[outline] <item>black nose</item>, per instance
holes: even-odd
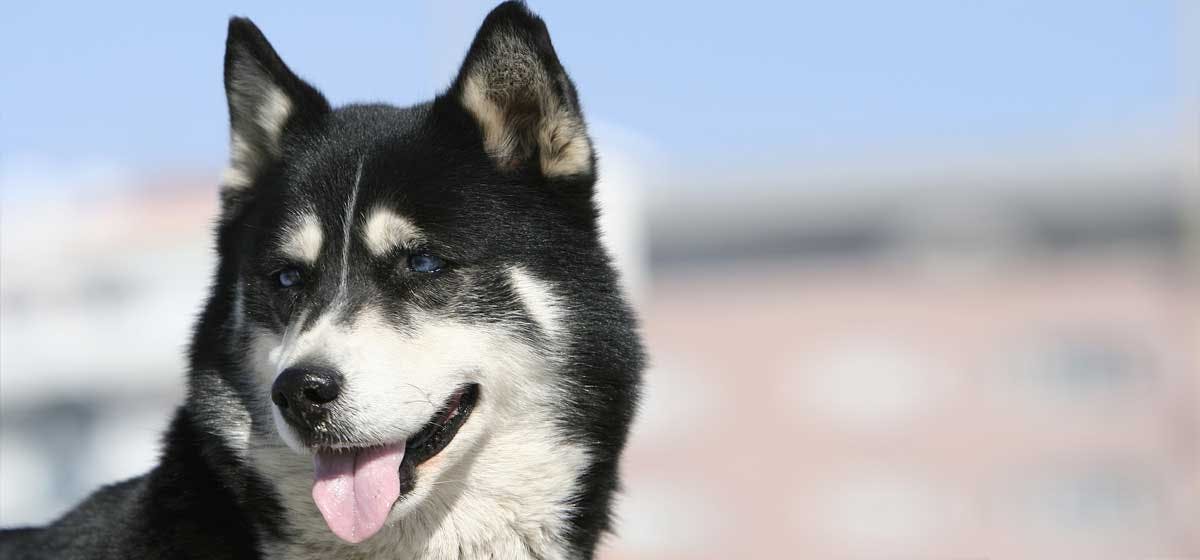
[[[341,375],[336,371],[327,368],[307,366],[287,368],[274,381],[271,394],[272,400],[288,418],[308,425],[315,417],[324,414],[324,406],[339,397],[341,386]]]

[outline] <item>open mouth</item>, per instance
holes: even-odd
[[[405,455],[401,470],[406,463],[414,468],[441,452],[453,439],[473,410],[478,398],[479,388],[476,383],[464,387],[455,392],[442,408],[423,429],[407,441]]]
[[[472,412],[478,400],[479,386],[473,383],[457,390],[421,431],[406,440],[379,446],[326,448],[318,450],[314,456],[314,472],[313,499],[330,529],[340,538],[352,543],[358,543],[370,537],[381,529],[394,503],[415,487],[416,467],[440,453],[453,439]]]

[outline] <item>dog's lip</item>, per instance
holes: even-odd
[[[406,447],[406,459],[411,457],[414,465],[421,463],[437,454],[449,444],[473,411],[479,395],[479,385],[471,384],[462,387],[453,393],[440,410],[436,413],[422,430],[407,440]]]
[[[440,453],[454,438],[459,430],[473,411],[478,400],[480,390],[478,384],[468,384],[462,386],[452,393],[445,403],[430,419],[420,431],[407,438],[404,463],[415,467]],[[396,443],[397,442],[329,442],[313,447],[313,452],[336,452],[371,448]]]

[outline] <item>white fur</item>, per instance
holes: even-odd
[[[241,190],[251,185],[253,179],[240,167],[229,165],[222,172],[220,182],[222,189],[234,191]]]
[[[291,344],[277,351],[271,380],[285,369],[303,363],[318,361],[336,366],[345,378],[334,415],[344,419],[344,424],[355,431],[354,439],[364,443],[382,443],[401,440],[419,431],[458,386],[466,381],[456,369],[459,364],[450,360],[440,363],[402,334],[386,324],[372,310],[366,310],[349,326],[334,320],[338,310],[334,309],[321,317]]]
[[[532,141],[538,144],[539,164],[544,176],[553,177],[589,173],[591,169],[591,145],[584,122],[577,112],[563,105],[551,87],[556,78],[548,74],[529,45],[511,35],[500,34],[491,38],[491,56],[469,69],[463,83],[460,102],[475,117],[483,134],[485,148],[501,167],[508,168],[516,164],[515,158],[523,156],[521,143]],[[533,130],[521,130],[516,127],[530,126],[526,119],[512,119],[507,111],[512,105],[532,102],[539,107]]]
[[[482,130],[484,137],[484,146],[492,157],[499,160],[507,160],[513,156],[515,138],[506,125],[505,113],[499,105],[488,97],[488,88],[481,78],[473,75],[465,79],[461,100],[464,106],[474,115]]]
[[[248,140],[236,131],[231,131],[230,152],[230,162],[222,177],[222,187],[227,190],[239,190],[250,186],[259,169],[267,160],[279,157],[281,153],[280,141],[283,128],[293,109],[291,100],[280,88],[274,85],[261,86],[257,83],[246,88],[266,87],[257,105],[249,108],[254,113],[254,123],[260,130],[263,141],[259,144]],[[235,104],[245,104],[250,101],[245,94],[236,93],[239,89],[235,88],[231,101]]]
[[[275,156],[279,156],[281,151],[279,142],[282,134],[282,130],[292,110],[292,104],[290,99],[279,87],[269,86],[266,91],[262,104],[258,108],[255,121],[266,133],[269,140],[268,151]]]
[[[270,558],[563,558],[565,551],[561,540],[570,500],[588,460],[584,449],[567,443],[556,433],[554,406],[565,398],[551,371],[562,365],[522,339],[497,328],[486,328],[440,319],[414,309],[413,327],[402,332],[383,322],[379,313],[367,308],[347,328],[324,316],[302,336],[255,333],[252,365],[259,370],[265,393],[275,374],[295,362],[316,355],[339,366],[347,380],[340,402],[353,403],[352,409],[341,410],[365,441],[394,441],[414,434],[460,384],[474,381],[482,386],[479,405],[449,446],[418,468],[417,487],[394,507],[387,528],[364,543],[352,547],[332,536],[311,499],[312,473],[311,453],[289,442],[289,435],[260,434],[253,449],[254,462],[279,487],[291,523],[298,529],[295,541],[266,549]]]
[[[541,384],[553,381],[527,371],[537,365],[533,348],[524,344],[515,345],[501,331],[439,319],[414,308],[411,332],[404,332],[386,322],[379,310],[367,308],[360,311],[350,325],[335,320],[337,310],[330,310],[299,336],[257,336],[254,341],[267,346],[258,348],[255,361],[263,388],[268,390],[276,376],[289,367],[314,361],[335,365],[345,378],[341,394],[331,414],[343,420],[340,427],[360,443],[386,443],[404,439],[418,432],[456,389],[464,384],[483,381],[477,371],[482,367],[494,372],[518,372],[498,380],[486,391],[494,398],[507,398],[517,394],[542,391]],[[300,446],[294,446],[298,452],[308,452]]]
[[[382,207],[377,207],[370,213],[363,232],[363,239],[370,251],[377,256],[385,255],[396,247],[415,248],[422,238],[421,231],[412,222],[388,208]]]
[[[561,332],[562,301],[553,291],[550,286],[527,271],[524,267],[514,266],[509,269],[510,282],[520,298],[527,311],[545,333],[555,339]]]
[[[537,132],[540,145],[540,163],[544,175],[551,177],[585,174],[591,171],[591,145],[584,123],[579,117],[560,107],[556,107],[552,114],[543,117],[542,123]]]
[[[222,173],[221,185],[225,189],[239,190],[249,186],[254,178],[252,174],[258,158],[250,144],[235,132],[231,132],[230,149],[230,163]]]
[[[245,313],[245,296],[243,284],[239,280],[235,285],[231,311],[229,319],[229,329],[234,336],[240,335],[244,327]]]
[[[297,530],[296,539],[286,543],[268,543],[263,547],[268,559],[316,559],[335,558],[440,560],[566,558],[566,550],[562,538],[570,508],[567,504],[577,490],[578,479],[588,463],[587,454],[579,447],[562,443],[541,414],[529,419],[500,418],[483,401],[446,450],[417,468],[417,488],[395,506],[383,531],[354,547],[339,540],[330,532],[311,499],[312,475],[311,458],[299,457],[283,447],[267,445],[255,448],[256,463],[280,490],[290,524]]]
[[[281,251],[286,255],[292,258],[311,265],[316,262],[319,256],[323,242],[323,232],[319,220],[315,214],[306,212],[295,218],[293,222],[284,228],[281,235]]]
[[[246,458],[251,443],[252,415],[241,400],[236,390],[220,375],[215,372],[206,372],[193,378],[190,390],[203,393],[205,405],[195,419],[211,433],[218,435],[232,452],[240,458]]]
[[[346,206],[343,227],[343,239],[341,259],[341,269],[340,280],[337,298],[339,302],[344,301],[346,296],[348,274],[350,265],[349,258],[355,213],[362,175],[364,160],[360,157],[357,168],[354,183]]]

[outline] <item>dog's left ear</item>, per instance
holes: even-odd
[[[460,71],[449,92],[471,115],[479,126],[485,148],[499,169],[506,171],[533,168],[548,180],[592,175],[594,167],[594,155],[574,86],[559,62],[544,22],[528,10],[523,3],[513,1],[501,4],[486,17],[472,44]]]
[[[283,138],[288,128],[300,126],[319,118],[330,111],[329,104],[319,91],[301,79],[289,69],[256,25],[247,18],[234,17],[229,23],[224,66],[224,77],[231,127],[230,163],[222,183],[223,198],[229,200],[252,185],[260,173],[281,157]]]

